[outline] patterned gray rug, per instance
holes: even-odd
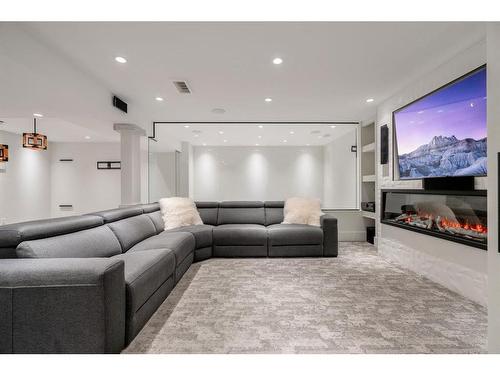
[[[188,272],[138,336],[124,352],[129,353],[480,353],[486,351],[487,316],[484,308],[424,278],[388,262],[377,255],[375,248],[366,243],[341,243],[339,258],[237,259],[213,259],[192,265]]]

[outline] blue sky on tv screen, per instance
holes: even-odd
[[[453,135],[459,139],[471,138],[478,140],[487,137],[486,114],[486,68],[482,68],[467,77],[433,93],[394,113],[398,150],[398,154],[402,155],[413,151],[422,145],[429,143],[434,136],[444,136],[449,137]]]

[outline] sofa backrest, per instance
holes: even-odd
[[[91,213],[84,215],[85,216],[96,216],[101,217],[104,223],[109,223],[124,219],[130,217],[140,215],[143,213],[143,209],[140,205],[128,207],[113,209]]]
[[[226,201],[220,203],[217,222],[218,225],[227,224],[256,224],[265,225],[265,218],[264,203],[260,201]]]
[[[109,227],[103,225],[98,227],[67,234],[41,239],[24,241],[17,246],[16,253],[18,258],[77,258],[100,257],[108,257],[122,253],[122,249],[119,241]]]
[[[211,225],[217,225],[219,206],[219,202],[196,202],[197,209],[204,224]]]
[[[264,201],[265,212],[265,216],[266,226],[275,224],[279,224],[283,222],[284,218],[284,201]]]
[[[122,248],[122,252],[126,252],[133,246],[143,240],[157,234],[157,230],[152,221],[148,216],[143,214],[116,221],[106,224],[111,229],[118,239]]]
[[[155,227],[157,235],[158,234],[165,230],[165,224],[162,217],[160,210],[149,213],[144,214],[150,219]]]
[[[41,239],[57,236],[97,227],[103,224],[103,218],[94,216],[71,216],[52,219],[40,220],[11,224],[0,227],[0,258],[10,258],[17,257],[16,248],[19,244],[25,241]]]

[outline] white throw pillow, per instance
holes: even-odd
[[[203,224],[195,203],[190,198],[174,197],[169,198],[163,198],[159,200],[161,214],[165,225],[165,230],[172,229],[184,226],[195,225],[199,225]]]
[[[320,227],[320,218],[323,214],[321,208],[320,199],[315,199],[298,197],[294,197],[286,200],[284,208],[284,219],[283,224],[304,224],[316,226]]]

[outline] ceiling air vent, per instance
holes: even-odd
[[[184,94],[190,94],[191,92],[191,91],[187,85],[188,84],[184,81],[175,81],[173,82],[179,93]]]

